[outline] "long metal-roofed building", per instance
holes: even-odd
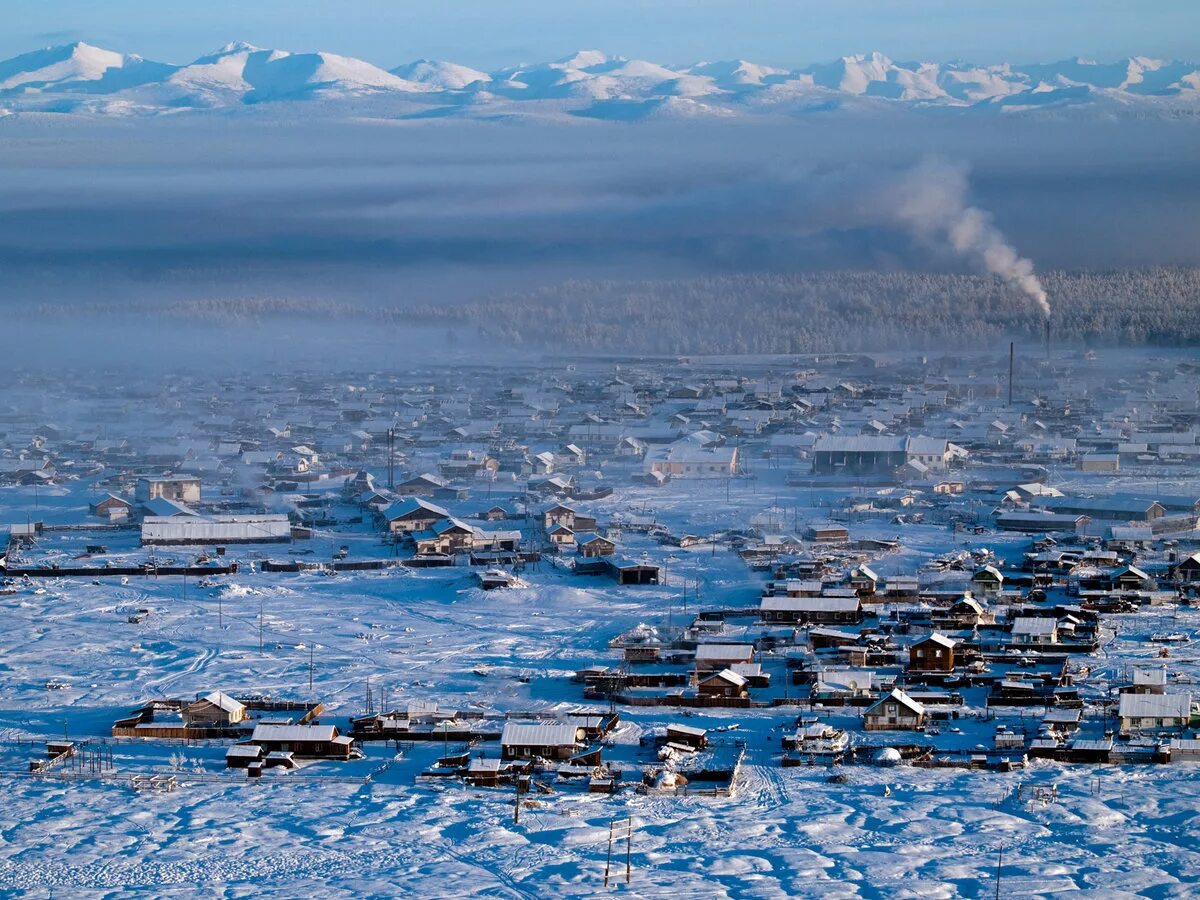
[[[944,469],[955,455],[965,455],[965,451],[944,439],[919,436],[859,435],[822,435],[813,446],[813,473],[818,474],[875,474],[890,473],[910,462],[919,462],[934,470]]]
[[[196,516],[145,517],[141,526],[141,545],[146,546],[175,545],[214,545],[268,543],[286,543],[292,540],[291,524],[286,515],[277,514],[200,517]]]
[[[1166,511],[1162,504],[1155,500],[1145,499],[1112,497],[1108,498],[1085,498],[1061,497],[1059,498],[1037,498],[1034,502],[1035,506],[1057,514],[1076,515],[1085,515],[1092,519],[1100,519],[1114,521],[1152,521],[1162,517]]]

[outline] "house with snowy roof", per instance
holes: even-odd
[[[926,711],[924,706],[899,688],[895,688],[865,711],[863,718],[864,729],[868,731],[886,730],[891,731],[911,731],[923,729],[926,718]]]

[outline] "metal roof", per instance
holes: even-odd
[[[759,608],[765,611],[843,613],[851,613],[857,611],[861,605],[858,597],[822,596],[818,597],[763,597]]]
[[[217,690],[210,693],[200,699],[206,701],[219,708],[225,711],[234,713],[243,711],[245,708],[243,704],[221,691]]]
[[[191,516],[159,517],[147,517],[142,521],[141,538],[144,543],[240,542],[285,541],[291,539],[291,525],[286,515],[261,515],[257,516],[228,516],[200,518]]]
[[[1057,630],[1058,624],[1055,619],[1046,617],[1018,617],[1013,621],[1011,632],[1016,633],[1029,634],[1042,634],[1047,635],[1052,634]]]
[[[574,724],[561,724],[521,723],[507,722],[504,727],[501,738],[501,744],[505,746],[553,747],[572,746],[579,742],[579,735],[583,729]]]
[[[753,645],[747,644],[732,644],[711,643],[698,645],[695,654],[695,660],[740,660],[748,658],[753,655]]]
[[[336,735],[336,728],[332,725],[276,725],[259,723],[255,726],[251,739],[255,742],[328,742],[333,740]]]
[[[1125,693],[1120,695],[1118,715],[1122,718],[1189,718],[1191,710],[1191,696],[1187,694],[1139,694]]]

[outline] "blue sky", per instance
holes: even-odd
[[[345,0],[102,0],[38,0],[6,4],[0,43],[0,57],[78,39],[168,62],[184,63],[233,39],[292,50],[325,49],[390,67],[420,57],[448,59],[483,68],[560,57],[585,46],[670,63],[741,57],[768,64],[803,64],[876,49],[900,59],[1036,62],[1078,55],[1105,60],[1135,54],[1193,59],[1200,57],[1200,0],[767,0]]]

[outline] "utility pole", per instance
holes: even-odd
[[[610,819],[610,828],[607,855],[604,876],[604,886],[607,888],[609,884],[609,879],[611,864],[612,853],[613,833],[615,820]]]
[[[388,429],[387,435],[388,447],[388,486],[389,490],[394,488],[394,455],[395,433],[395,427],[393,426]]]
[[[259,624],[259,645],[260,655],[262,654],[264,649],[263,636],[263,601],[260,595]]]
[[[514,799],[514,825],[519,825],[520,797],[520,775],[518,774],[514,776],[513,782],[515,790]]]
[[[1015,342],[1010,342],[1009,365],[1008,392],[1008,406],[1012,407],[1013,399],[1014,377],[1014,364]]]
[[[313,653],[314,649],[312,644],[310,641],[309,650],[309,692],[311,697],[313,690]]]
[[[999,850],[998,861],[996,875],[995,900],[1000,900],[1001,874],[1001,870],[1003,855],[1003,846],[1001,843]]]

